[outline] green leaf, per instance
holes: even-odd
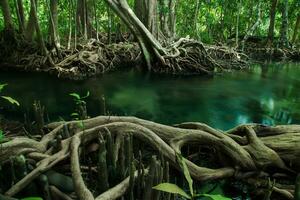
[[[80,99],[84,99],[90,96],[90,92],[88,90],[86,96],[85,96]]]
[[[78,116],[80,115],[77,113],[71,113],[72,118],[73,117]]]
[[[0,141],[4,139],[4,133],[1,129],[0,132]]]
[[[170,193],[174,194],[178,194],[188,199],[191,199],[191,197],[182,189],[175,184],[169,183],[162,183],[154,187],[153,188],[153,189],[161,191]]]
[[[84,126],[83,121],[81,121],[77,123],[78,127],[82,129],[84,128]]]
[[[78,100],[82,99],[81,98],[79,94],[75,93],[70,93],[69,95],[77,99]]]
[[[192,196],[194,196],[193,185],[193,181],[190,174],[189,170],[184,159],[181,154],[178,154],[177,152],[177,158],[180,163],[179,163],[182,169],[186,180],[187,180],[189,187],[190,192]]]
[[[7,84],[0,84],[0,93],[2,91],[5,86],[7,86]]]
[[[196,197],[202,197],[200,196],[204,197],[208,197],[212,200],[233,200],[231,198],[227,198],[227,197],[221,195],[217,195],[205,194],[198,194],[200,195],[196,195]]]
[[[44,200],[40,197],[28,197],[27,198],[23,198],[20,200]]]
[[[1,96],[2,98],[8,101],[12,104],[17,104],[15,105],[20,106],[19,102],[11,97],[7,96]]]

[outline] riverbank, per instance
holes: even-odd
[[[12,46],[6,51],[1,51],[0,68],[1,71],[11,71],[34,72],[38,72],[50,74],[62,79],[81,80],[111,71],[117,70],[128,67],[136,67],[145,70],[143,60],[140,49],[137,43],[126,43],[122,42],[108,45],[92,39],[83,45],[79,45],[76,49],[66,49],[62,46],[58,53],[55,49],[49,51],[47,56],[39,55],[38,51],[34,46],[29,50],[21,46],[17,47]],[[245,45],[244,54],[239,50],[222,45],[204,45],[207,54],[215,63],[213,64],[220,67],[208,69],[205,71],[193,71],[193,68],[189,71],[172,71],[160,69],[156,72],[160,73],[175,74],[183,74],[187,75],[196,74],[211,74],[215,72],[235,70],[243,69],[248,67],[250,63],[258,61],[300,61],[300,51],[295,49],[287,49],[258,47],[253,45]]]
[[[75,47],[67,48],[62,46],[58,49],[48,49],[46,55],[41,54],[40,50],[36,43],[30,43],[17,39],[12,43],[1,42],[0,47],[4,50],[0,52],[0,70],[12,71],[10,70],[29,72],[39,72],[51,74],[63,79],[79,80],[83,80],[93,76],[126,67],[127,66],[139,68],[146,71],[148,70],[144,61],[143,55],[138,44],[131,41],[108,44],[104,41],[92,39],[87,41],[83,41]],[[202,44],[201,42],[187,38],[181,38],[172,44],[171,52],[159,61],[153,61],[153,66],[150,71],[157,73],[193,75],[196,74],[203,75],[212,74],[216,72],[227,71],[246,68],[248,67],[248,57],[242,53],[234,50],[234,49],[224,45],[214,45]]]

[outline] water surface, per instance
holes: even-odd
[[[103,113],[103,104],[102,97],[105,96],[106,108],[111,115],[132,115],[161,123],[170,124],[188,121],[197,121],[206,123],[216,128],[225,130],[240,124],[254,122],[268,125],[300,123],[300,94],[298,89],[300,85],[300,64],[269,64],[255,67],[248,71],[229,73],[212,77],[186,76],[172,76],[148,74],[142,74],[133,70],[120,72],[114,72],[84,81],[77,82],[69,81],[62,81],[47,75],[23,73],[12,73],[0,72],[0,83],[8,83],[7,88],[3,91],[3,95],[10,95],[21,103],[21,108],[12,108],[0,100],[1,108],[0,112],[11,118],[23,119],[23,112],[29,112],[34,100],[40,100],[47,110],[50,120],[56,120],[60,117],[70,120],[70,114],[74,111],[75,105],[71,98],[68,94],[74,92],[84,95],[89,90],[91,94],[87,100],[88,112],[90,116],[95,116]]]

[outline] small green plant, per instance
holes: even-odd
[[[181,154],[177,154],[177,159],[180,166],[184,174],[184,176],[189,186],[189,194],[187,193],[181,188],[175,184],[169,183],[162,183],[152,188],[156,190],[157,190],[174,194],[177,194],[187,199],[190,199],[195,200],[193,199],[204,197],[209,198],[212,200],[232,200],[229,198],[225,197],[221,195],[201,194],[197,194],[194,192],[193,185],[193,181],[189,172],[188,168],[184,159]]]
[[[4,133],[1,129],[0,132],[0,143],[4,138]]]
[[[9,103],[14,104],[18,106],[20,106],[19,102],[12,98],[13,97],[7,96],[1,96],[1,98],[8,101]],[[0,84],[0,92],[1,94],[2,90],[9,84]]]
[[[85,96],[81,96],[77,93],[71,93],[68,95],[72,96],[74,101],[76,105],[76,111],[72,113],[71,112],[71,117],[76,120],[82,119],[86,119],[87,118],[87,114],[86,103],[85,99],[89,97],[90,95],[89,90]]]
[[[11,104],[15,105],[20,106],[19,102],[11,97],[9,96],[0,96],[1,98],[7,101]],[[1,144],[1,140],[2,142],[4,138],[4,131],[0,129],[0,142]],[[0,84],[0,92],[1,94],[2,90],[9,84]]]

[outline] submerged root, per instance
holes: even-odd
[[[155,195],[151,188],[153,185],[167,180],[165,174],[168,170],[162,170],[166,165],[166,160],[175,169],[180,169],[175,153],[180,153],[184,156],[191,175],[195,180],[200,182],[230,178],[255,186],[257,191],[271,191],[274,195],[278,194],[287,199],[293,199],[294,187],[294,178],[300,168],[300,145],[300,126],[292,125],[271,127],[252,124],[240,126],[226,132],[220,131],[200,123],[185,123],[172,126],[168,126],[132,117],[101,116],[82,121],[84,130],[78,126],[78,121],[50,123],[46,128],[50,131],[42,137],[39,141],[22,137],[14,137],[8,142],[2,144],[0,151],[0,163],[7,163],[11,158],[22,154],[28,159],[35,160],[36,164],[35,168],[13,185],[4,194],[8,196],[14,196],[39,177],[51,169],[70,162],[71,173],[77,198],[94,200],[115,199],[133,192],[135,188],[143,191],[148,195]],[[95,167],[90,163],[86,161],[90,154],[100,151],[98,163],[102,160],[98,166],[107,166],[110,170],[106,173],[118,172],[122,180],[113,184],[105,183],[109,188],[99,194],[87,181],[86,170],[90,173],[104,173],[104,169]],[[146,179],[153,176],[153,166],[141,157],[140,149],[144,151],[144,146],[131,147],[130,137],[139,143],[151,147],[160,160],[153,159],[157,177],[148,183],[152,184],[145,184]],[[201,147],[208,147],[215,150],[209,153],[220,158],[217,162],[217,167],[202,166],[192,159],[193,155],[201,152]],[[66,194],[53,189],[55,192],[67,199],[71,198],[72,194]],[[277,182],[271,186],[265,183],[269,178]],[[60,142],[60,145],[52,146],[53,141]],[[105,143],[94,143],[99,139]],[[186,153],[185,148],[191,149]],[[68,134],[63,133],[68,129]],[[152,166],[147,170],[147,165]],[[58,136],[63,140],[57,140]],[[150,189],[144,188],[148,185]],[[285,182],[281,183],[282,178]]]

